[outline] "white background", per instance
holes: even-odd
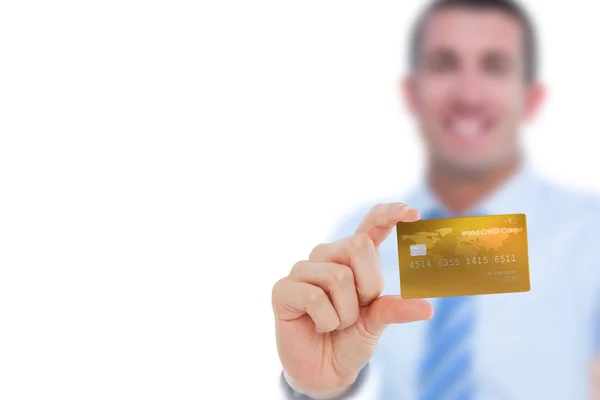
[[[271,285],[328,235],[335,223],[356,206],[385,196],[400,195],[420,179],[423,164],[420,142],[397,94],[397,79],[404,70],[406,35],[421,1],[149,1],[20,1],[0,2],[0,399],[174,399],[231,398],[245,393],[254,398],[274,398],[279,368],[274,342],[270,298]],[[543,42],[543,76],[550,88],[549,99],[537,122],[525,134],[533,164],[558,181],[589,190],[600,190],[597,119],[600,72],[598,5],[588,0],[563,1],[527,1],[537,20]]]

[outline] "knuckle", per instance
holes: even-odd
[[[385,209],[386,205],[382,203],[377,203],[379,204],[374,205],[369,213],[378,214],[380,213]]]
[[[380,296],[383,291],[383,284],[379,285],[379,284],[371,288],[364,291],[364,296],[369,299],[375,299]]]
[[[360,292],[362,296],[367,299],[371,300],[375,299],[380,296],[384,289],[384,280],[379,273],[374,282],[371,282],[367,287],[361,288]]]
[[[377,298],[382,293],[370,288],[369,290],[364,290],[363,293],[363,297],[368,300],[366,300],[366,303],[360,303],[364,305],[370,302]]]
[[[406,207],[406,204],[401,202],[393,203],[394,211],[404,211]]]
[[[294,264],[291,270],[289,275],[292,276],[294,276],[298,274],[299,270],[302,270],[307,265],[307,261],[303,260],[300,260]]]
[[[315,287],[308,293],[307,298],[307,303],[309,306],[313,306],[313,307],[319,304],[326,297],[325,293],[319,288]]]
[[[337,329],[343,330],[352,325],[359,319],[360,313],[358,299],[356,298],[354,304],[346,304],[346,306],[342,311],[338,310],[340,320],[340,324]]]
[[[309,258],[310,259],[314,259],[316,256],[317,258],[319,254],[322,254],[329,244],[325,243],[321,243],[314,247],[310,253]]]
[[[285,278],[282,278],[276,282],[273,286],[271,293],[271,299],[273,306],[277,303],[280,296],[280,293],[282,289],[282,286],[284,282]]]
[[[344,266],[340,266],[339,268],[332,268],[330,272],[330,277],[334,284],[340,286],[345,287],[354,284],[354,275],[352,269],[348,267]]]
[[[380,211],[380,210],[385,208],[389,204],[385,203],[378,203],[374,205],[373,210],[377,210]]]
[[[367,234],[363,233],[357,233],[352,236],[352,238],[349,243],[349,250],[356,253],[361,252],[367,250],[372,246],[372,242],[370,238]]]

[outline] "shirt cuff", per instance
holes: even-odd
[[[352,386],[342,395],[335,397],[335,400],[356,400],[367,399],[371,400],[377,398],[376,394],[379,388],[378,381],[378,375],[372,366],[368,362],[361,370]],[[286,374],[282,371],[280,380],[282,399],[291,400],[313,400],[312,398],[294,389],[290,384],[286,378]]]

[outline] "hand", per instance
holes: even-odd
[[[378,341],[386,325],[430,319],[433,313],[432,305],[424,300],[404,300],[397,296],[380,296],[383,289],[383,279],[378,258],[378,247],[399,221],[411,222],[419,219],[418,211],[401,203],[393,203],[375,206],[362,221],[355,234],[337,242],[318,245],[311,253],[308,260],[298,262],[292,269],[289,275],[276,283],[272,293],[272,303],[275,316],[278,352],[285,374],[294,388],[314,398],[324,399],[334,397],[344,392],[352,385],[361,369],[373,355]]]

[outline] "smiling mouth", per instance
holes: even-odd
[[[491,119],[487,118],[450,118],[444,122],[444,130],[449,134],[462,142],[469,143],[473,143],[483,138],[487,137],[491,133],[492,123]]]

